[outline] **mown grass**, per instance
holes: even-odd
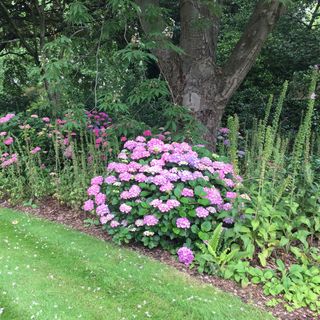
[[[202,284],[173,268],[132,251],[121,248],[60,225],[7,209],[0,209],[0,319],[16,320],[35,319],[99,319],[116,320],[127,319],[183,319],[260,320],[273,319],[270,315],[243,303],[238,298],[217,290],[211,286]]]

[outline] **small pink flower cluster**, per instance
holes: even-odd
[[[15,117],[15,114],[10,114],[10,113],[6,115],[5,116],[0,118],[0,124],[2,124],[8,122],[13,118]]]
[[[41,152],[41,147],[38,146],[36,147],[30,151],[31,154],[35,154],[39,152],[40,150]]]
[[[3,168],[7,167],[13,164],[18,162],[18,155],[15,153],[11,155],[7,153],[3,153],[0,159],[1,164],[0,165]]]
[[[3,141],[4,144],[8,146],[12,144],[14,141],[15,140],[11,137],[9,137]]]
[[[105,194],[100,192],[101,188],[101,186],[104,182],[104,178],[101,176],[97,176],[91,179],[91,185],[88,189],[87,192],[89,196],[93,196],[94,200],[90,199],[84,202],[83,209],[85,211],[92,211],[95,209],[96,214],[100,217],[100,220],[101,224],[106,224],[106,223],[111,221],[113,227],[117,227],[118,226],[118,222],[114,220],[113,221],[114,215],[110,213],[110,209],[106,203],[107,198]],[[125,210],[128,210],[127,206]]]
[[[180,202],[178,200],[174,199],[170,199],[165,202],[159,199],[154,199],[154,200],[150,202],[150,205],[157,209],[161,212],[168,212],[171,210],[180,206]]]
[[[184,229],[189,229],[190,227],[190,220],[189,222],[188,218],[182,217],[183,218],[178,218],[176,222],[176,226],[179,228]]]
[[[179,261],[187,266],[189,266],[192,262],[194,260],[194,256],[193,251],[186,247],[181,247],[177,252]]]

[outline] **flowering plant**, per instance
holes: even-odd
[[[209,239],[210,234],[218,222],[223,221],[227,225],[232,225],[235,218],[239,217],[238,205],[241,199],[236,190],[241,182],[241,177],[235,175],[232,165],[216,160],[208,150],[202,146],[192,148],[188,143],[169,143],[157,138],[139,136],[134,140],[126,141],[123,149],[118,156],[119,161],[110,163],[107,168],[109,174],[105,177],[100,176],[93,178],[87,192],[90,199],[86,201],[83,208],[87,211],[94,212],[98,215],[103,228],[111,235],[116,242],[127,242],[134,240],[142,243],[150,248],[158,246],[174,251],[180,248],[178,252],[180,261],[188,265],[192,262],[194,256],[191,250],[195,249],[198,243]]]

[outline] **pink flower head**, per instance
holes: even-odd
[[[138,142],[145,142],[146,141],[145,137],[141,136],[138,136],[138,138],[137,136],[135,140]]]
[[[192,197],[194,196],[194,192],[193,190],[188,188],[184,188],[181,193],[182,196],[187,197]]]
[[[235,199],[237,197],[237,193],[235,192],[227,192],[226,194],[226,198],[233,199]]]
[[[180,262],[186,264],[184,265],[189,266],[192,262],[194,259],[194,255],[192,251],[188,248],[186,247],[182,247],[177,251],[178,257]]]
[[[11,145],[14,141],[15,140],[11,137],[8,138],[2,142],[6,145]]]
[[[43,117],[42,120],[43,122],[48,123],[50,122],[50,118],[48,117]]]
[[[228,211],[232,210],[232,204],[230,203],[227,203],[223,204],[222,208],[224,211]]]
[[[121,204],[119,208],[122,213],[130,213],[130,212],[132,209],[132,207],[124,203],[125,204]]]
[[[121,173],[119,176],[120,181],[125,181],[127,182],[131,180],[132,176],[133,175],[127,172],[123,172],[125,173]]]
[[[167,183],[163,185],[159,187],[161,188],[159,188],[161,192],[168,192],[173,190],[174,189],[174,185],[170,182]]]
[[[108,221],[107,217],[105,216],[101,216],[100,219],[101,224],[103,224],[103,225],[107,223]]]
[[[120,139],[121,142],[126,142],[127,140],[128,139],[124,136],[123,135]]]
[[[5,116],[0,118],[0,124],[6,123],[7,122],[11,120],[15,115],[16,114],[8,114]]]
[[[227,134],[231,131],[227,128],[220,128],[219,131],[221,134]]]
[[[111,228],[115,228],[119,226],[120,224],[118,221],[114,220],[112,220],[110,224]]]
[[[103,183],[104,179],[102,176],[97,176],[91,179],[91,185],[101,185]]]
[[[144,224],[148,226],[153,226],[157,224],[159,220],[154,216],[152,215],[146,215],[143,220]]]
[[[41,147],[36,147],[30,151],[31,154],[35,154],[39,152],[40,150],[41,152]]]
[[[180,206],[180,202],[178,200],[172,199],[167,200],[167,203],[166,203],[169,208],[172,209]]]
[[[101,205],[99,205],[96,209],[96,211],[97,215],[102,216],[106,215],[110,213],[110,211],[107,205],[103,204]]]
[[[84,211],[92,211],[94,208],[94,204],[93,200],[89,200],[85,201],[83,208]]]
[[[184,218],[178,218],[176,221],[176,225],[178,228],[185,229],[189,229],[190,227],[190,220],[189,222],[188,218],[182,217]]]
[[[97,193],[99,194],[95,195],[95,202],[98,206],[99,205],[105,204],[106,199],[106,195],[102,193]]]
[[[100,191],[100,186],[98,185],[93,185],[89,187],[87,191],[87,194],[90,196],[94,195],[94,196],[98,194]]]
[[[144,136],[147,137],[152,135],[152,132],[149,130],[145,130],[143,133]]]
[[[209,211],[203,207],[197,207],[196,210],[196,215],[200,218],[204,218],[208,216],[209,215]]]
[[[6,136],[7,134],[7,132],[0,132],[0,136]]]
[[[109,176],[105,178],[105,183],[109,185],[115,183],[117,180],[115,176]]]

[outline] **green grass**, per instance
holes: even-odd
[[[243,303],[237,298],[216,289],[211,286],[202,284],[173,268],[132,251],[121,248],[60,225],[7,209],[0,209],[0,319],[16,320],[35,319],[83,319],[87,320],[96,319],[118,320],[125,319],[155,319],[164,320],[193,319],[260,320],[273,319],[270,315]]]

